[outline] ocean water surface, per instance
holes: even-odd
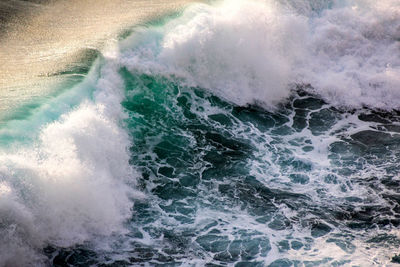
[[[400,2],[396,0],[319,0],[311,1],[259,0],[225,0],[204,4],[192,4],[183,10],[126,30],[113,45],[98,51],[95,61],[82,62],[88,67],[72,70],[54,93],[28,101],[13,109],[0,126],[0,266],[395,266],[399,263],[400,189],[399,163],[400,149]]]

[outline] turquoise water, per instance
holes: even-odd
[[[365,18],[374,17],[383,30],[392,33],[391,26],[380,19],[388,1],[378,7],[372,4],[335,6],[322,1],[310,10],[310,19],[306,20],[304,6],[296,12],[258,2],[227,1],[213,6],[200,5],[189,8],[183,13],[144,27],[134,27],[130,33],[122,36],[117,48],[99,56],[88,73],[79,69],[77,73],[86,77],[82,80],[69,80],[57,94],[20,108],[0,129],[0,234],[0,265],[99,266],[379,266],[396,263],[400,239],[398,229],[400,222],[398,159],[400,152],[400,115],[395,88],[400,88],[390,73],[400,70],[396,60],[383,55],[370,69],[363,50],[352,59],[362,65],[354,66],[346,51],[367,46],[371,51],[378,40],[368,36],[363,41],[353,39],[354,32],[342,36],[344,44],[336,43],[334,52],[329,37],[323,51],[320,35],[307,37],[318,53],[304,52],[297,42],[288,39],[296,21],[303,32],[307,27],[322,35],[327,28],[344,28],[343,22],[331,18],[339,15],[365,22]],[[392,61],[391,69],[379,70],[379,65]],[[331,57],[336,66],[321,68]],[[395,45],[388,39],[379,45],[391,48]],[[363,80],[367,74],[375,73],[373,80]],[[372,29],[368,21],[364,28]]]
[[[381,113],[368,110],[362,110],[349,113],[337,110],[322,100],[299,89],[275,112],[268,112],[257,107],[239,107],[228,103],[199,88],[186,88],[167,78],[138,73],[134,75],[121,68],[120,73],[124,80],[126,97],[122,104],[129,116],[125,121],[134,145],[130,149],[130,163],[140,172],[137,188],[146,195],[146,199],[133,201],[132,215],[126,223],[129,233],[118,241],[112,251],[100,251],[101,260],[116,265],[164,264],[175,266],[201,264],[234,264],[238,266],[264,266],[266,261],[272,266],[318,266],[322,265],[345,266],[351,263],[353,258],[368,264],[379,263],[378,259],[370,258],[358,250],[386,249],[395,253],[400,241],[392,231],[399,227],[396,172],[397,153],[399,153],[400,139],[398,135],[390,136],[398,128],[392,123],[400,119],[397,113]],[[52,248],[46,248],[54,264],[88,265],[97,262],[99,255],[85,247],[56,251]],[[357,131],[349,136],[357,121],[375,129]],[[328,139],[327,151],[321,152],[321,139]],[[329,254],[324,246],[339,251],[336,255]],[[117,262],[109,259],[121,257]],[[320,162],[326,160],[328,166]]]

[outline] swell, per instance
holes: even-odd
[[[0,67],[0,115],[28,101],[32,98],[45,95],[51,92],[55,85],[60,82],[60,76],[56,74],[80,65],[87,49],[101,50],[109,43],[125,28],[145,22],[153,18],[179,9],[193,1],[189,0],[166,1],[160,0],[151,2],[138,0],[132,1],[125,0],[109,1],[86,1],[74,0],[70,1],[3,1],[0,7],[3,19],[0,47],[0,58],[2,63]]]
[[[131,144],[122,122],[125,116],[120,104],[123,90],[119,84],[113,59],[117,53],[107,42],[115,43],[121,30],[176,10],[190,1],[134,1],[53,1],[47,5],[39,5],[29,14],[20,10],[16,23],[10,23],[0,43],[0,56],[2,63],[0,70],[1,119],[0,180],[0,266],[10,266],[46,265],[47,261],[42,249],[49,244],[58,247],[68,247],[88,242],[95,246],[107,246],[107,237],[123,234],[126,230],[122,225],[130,217],[131,199],[141,195],[133,189],[137,175],[129,163],[128,149]],[[106,54],[98,53],[107,45]]]

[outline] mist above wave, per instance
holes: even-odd
[[[146,33],[136,34],[124,42],[122,60],[132,70],[139,69],[183,77],[188,84],[209,89],[218,95],[238,105],[257,104],[272,108],[287,98],[294,84],[311,84],[312,91],[334,105],[346,108],[358,108],[364,106],[387,110],[400,108],[400,56],[400,9],[398,1],[387,0],[376,3],[372,1],[342,1],[338,3],[331,3],[327,1],[314,1],[306,6],[305,1],[298,1],[289,5],[276,1],[250,1],[228,0],[214,6],[197,5],[186,10],[182,17],[165,25],[160,29],[147,29]]]
[[[324,11],[321,16],[312,19],[309,46],[310,58],[305,62],[303,71],[296,70],[304,75],[304,79],[313,85],[316,92],[334,104],[354,107],[367,106],[372,108],[389,109],[399,109],[400,94],[400,2],[391,0],[385,1],[348,1],[342,5],[338,5]]]

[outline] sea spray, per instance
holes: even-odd
[[[396,76],[384,75],[397,72],[396,45],[397,10],[395,2],[388,0],[377,3],[370,1],[295,1],[227,1],[209,6],[199,5],[191,7],[180,16],[160,25],[133,28],[132,35],[121,41],[97,66],[97,74],[70,92],[77,92],[54,117],[35,127],[38,134],[31,137],[32,143],[24,142],[2,149],[1,163],[0,207],[5,219],[2,230],[10,252],[0,257],[6,263],[23,254],[29,254],[32,261],[47,256],[50,262],[75,265],[106,264],[131,265],[245,265],[276,266],[307,265],[388,265],[400,244],[398,229],[400,223],[398,161],[400,148],[399,125],[398,102]],[[127,198],[139,194],[130,188],[135,184],[146,198]],[[95,247],[98,237],[110,245],[105,248]]]
[[[92,98],[82,98],[80,104],[63,115],[57,120],[46,125],[41,129],[37,140],[30,145],[18,144],[0,153],[1,173],[0,209],[1,213],[1,246],[0,265],[26,265],[30,263],[40,264],[44,259],[36,254],[47,244],[66,247],[92,240],[94,237],[108,236],[114,233],[121,233],[125,231],[121,224],[130,216],[131,203],[128,197],[133,197],[133,190],[128,184],[135,186],[135,173],[129,163],[129,156],[127,150],[131,143],[126,132],[121,129],[121,121],[124,117],[120,104],[122,98],[120,85],[111,62],[101,68],[101,77],[93,85],[96,89]],[[81,90],[84,84],[70,90]]]
[[[142,71],[158,72],[183,78],[187,85],[206,88],[223,98],[228,99],[238,105],[243,105],[256,102],[271,108],[288,97],[290,90],[288,84],[293,78],[292,65],[301,59],[304,53],[303,37],[307,31],[306,19],[291,12],[286,12],[276,3],[270,1],[266,4],[262,2],[226,1],[215,6],[197,5],[187,9],[181,17],[168,23],[160,29],[155,29],[153,33],[151,28],[147,33],[148,37],[159,32],[164,35],[156,49],[150,49],[156,38],[140,47],[135,46],[134,55],[126,54],[131,57],[123,61],[131,70],[138,69]],[[123,46],[131,46],[138,37],[134,35],[123,42]]]
[[[399,82],[399,27],[400,15],[397,1],[387,0],[379,3],[354,1],[341,4],[331,5],[331,9],[320,10],[307,17],[289,5],[283,5],[276,1],[244,1],[236,0],[223,2],[214,6],[198,5],[186,10],[181,18],[170,22],[161,28],[148,30],[145,44],[139,47],[133,44],[134,49],[123,62],[132,70],[137,69],[148,72],[158,72],[164,75],[173,75],[183,78],[188,85],[209,89],[217,95],[238,105],[257,104],[267,108],[272,108],[287,98],[294,84],[310,84],[309,90],[322,97],[330,103],[343,108],[357,108],[365,106],[389,110],[399,108],[397,101]],[[125,40],[121,47],[131,46],[141,33]]]
[[[342,107],[357,108],[364,106],[388,110],[400,108],[398,103],[400,82],[400,59],[399,55],[400,49],[400,1],[387,0],[378,2],[372,1],[347,1],[333,5],[332,9],[327,9],[319,16],[310,19],[312,30],[310,34],[308,47],[309,55],[308,60],[296,72],[304,75],[303,81],[309,83],[315,88],[315,92],[323,97],[332,104]]]

